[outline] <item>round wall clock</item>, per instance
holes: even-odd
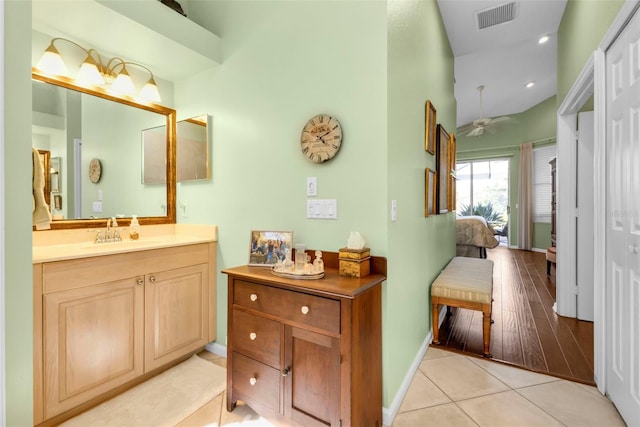
[[[320,163],[325,162],[333,158],[337,153],[341,146],[342,132],[340,124],[336,118],[326,114],[318,114],[308,120],[302,131],[301,138],[301,148],[304,155],[310,160],[316,163]]]
[[[92,183],[96,183],[100,181],[102,171],[101,164],[100,160],[97,158],[92,158],[89,164],[89,178]]]

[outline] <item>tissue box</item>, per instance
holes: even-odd
[[[339,251],[339,274],[342,276],[358,278],[368,276],[370,273],[370,248],[357,249],[341,248]]]

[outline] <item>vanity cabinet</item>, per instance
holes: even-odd
[[[317,280],[298,280],[273,276],[268,268],[243,266],[222,271],[228,275],[227,409],[232,412],[238,400],[244,401],[259,413],[307,426],[382,426],[381,288],[385,276],[379,272],[363,278],[350,278],[339,276],[337,266],[330,268],[325,255],[325,277]]]
[[[57,416],[89,404],[94,404],[111,396],[108,392],[134,385],[198,351],[215,338],[215,247],[212,242],[192,245],[34,264],[35,346],[34,377],[35,425]]]

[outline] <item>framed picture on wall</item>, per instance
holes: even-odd
[[[438,213],[447,213],[449,210],[449,195],[451,179],[450,179],[451,168],[450,170],[451,161],[449,153],[449,134],[440,123],[437,125],[436,140],[436,151],[437,187],[437,206],[436,208]]]
[[[455,135],[452,131],[449,135],[449,147],[448,151],[449,155],[449,178],[448,201],[447,206],[449,211],[456,211],[456,145],[456,140]]]
[[[286,251],[292,251],[293,233],[289,231],[251,231],[251,235],[249,261],[249,266],[272,266],[276,264],[278,260],[286,260]]]
[[[432,103],[428,99],[425,105],[425,150],[431,154],[436,154],[436,110]]]
[[[426,167],[425,172],[425,207],[424,216],[426,217],[436,214],[436,190],[437,178],[436,171]]]

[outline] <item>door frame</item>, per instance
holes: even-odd
[[[620,32],[640,5],[640,0],[627,0],[622,6],[599,46],[588,59],[581,72],[561,104],[557,113],[558,179],[557,188],[558,200],[576,200],[576,175],[577,163],[576,152],[577,136],[576,131],[577,113],[593,93],[594,97],[594,208],[594,379],[600,392],[605,394],[605,367],[607,362],[605,355],[605,285],[606,280],[605,265],[606,256],[605,245],[606,205],[606,168],[605,87],[605,53],[617,38]],[[556,309],[559,315],[570,317],[577,317],[576,290],[576,231],[574,225],[576,214],[576,208],[559,203],[557,211],[558,230],[557,237]]]

